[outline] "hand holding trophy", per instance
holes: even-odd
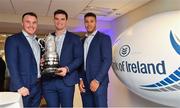
[[[43,71],[41,72],[42,76],[44,74],[52,74],[56,73],[59,66],[59,59],[58,54],[56,50],[56,47],[55,36],[54,36],[50,34],[45,38],[45,53],[43,59],[44,59],[43,62],[44,62],[43,65]]]

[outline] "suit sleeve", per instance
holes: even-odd
[[[71,62],[72,63],[68,65],[69,71],[70,72],[71,72],[79,68],[82,63],[83,59],[83,50],[82,43],[80,39],[81,38],[78,38],[75,43],[74,46],[73,52],[74,56],[74,60]]]
[[[85,74],[84,67],[83,66],[85,65],[81,65],[81,67],[79,69],[79,78],[85,79]]]
[[[5,55],[7,63],[8,68],[10,73],[11,82],[13,83],[13,87],[16,91],[17,90],[23,86],[23,84],[22,84],[18,70],[18,48],[16,43],[19,43],[14,41],[16,40],[12,40],[14,39],[10,37],[8,38],[7,39],[5,43]]]
[[[83,44],[82,45],[82,58],[83,62],[80,67],[78,69],[79,74],[79,78],[85,79],[85,74],[84,67],[83,63],[84,63],[84,51]],[[84,37],[81,41],[83,43],[84,43],[85,39]]]
[[[108,75],[108,72],[110,67],[112,63],[112,47],[111,40],[109,36],[105,36],[102,40],[101,46],[101,50],[102,64],[101,65],[99,75],[98,73],[95,79],[101,83],[106,75]]]

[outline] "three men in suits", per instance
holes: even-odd
[[[66,25],[67,27],[68,14],[63,10],[56,10],[54,13],[54,22],[56,30],[55,31],[52,35],[55,36],[56,44],[56,49],[59,56],[59,67],[56,74],[51,76],[43,76],[43,95],[45,98],[48,107],[71,107],[73,106],[73,102],[75,86],[79,81],[79,78],[77,70],[82,63],[83,59],[83,48],[81,42],[80,37],[68,31],[67,32]]]
[[[21,94],[23,98],[23,103],[25,107],[39,107],[41,95],[41,90],[39,80],[40,76],[41,78],[40,71],[40,49],[38,43],[35,38],[36,38],[35,32],[36,32],[38,22],[37,15],[32,12],[28,12],[22,15],[22,31],[7,38],[5,44],[5,55],[7,63],[8,68],[10,73],[10,90]]]
[[[81,68],[80,75],[81,79],[80,77],[79,88],[81,93],[83,105],[83,107],[107,107],[107,96],[108,84],[109,80],[108,71],[111,65],[112,61],[112,49],[111,40],[109,36],[100,32],[96,30],[96,15],[93,13],[87,13],[84,17],[84,21],[85,27],[87,31],[86,37],[83,41],[84,45],[84,62]]]

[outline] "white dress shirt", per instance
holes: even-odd
[[[27,34],[23,29],[22,32],[25,36],[29,43],[34,55],[37,65],[38,74],[37,78],[40,78],[41,77],[40,70],[40,48],[38,43],[36,39],[34,38],[38,37],[36,35],[32,36],[29,36],[28,32]]]
[[[65,36],[67,31],[66,30],[62,33],[64,34],[58,35],[56,35],[55,38],[56,46],[56,50],[60,59],[61,56],[61,53],[63,44],[64,42]]]
[[[86,61],[88,53],[89,48],[92,41],[97,32],[97,30],[95,30],[92,34],[88,35],[89,34],[84,35],[86,36],[86,38],[84,42],[84,70],[86,70]]]

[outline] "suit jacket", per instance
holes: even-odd
[[[3,61],[2,57],[0,57],[0,91],[3,91],[5,78],[6,64],[4,60]]]
[[[64,83],[69,86],[75,85],[75,84],[79,82],[79,78],[77,69],[79,68],[83,61],[83,50],[82,43],[79,36],[76,35],[72,33],[67,31],[65,35],[65,36],[61,52],[61,55],[59,59],[59,66],[62,67],[67,66],[69,69],[69,71],[63,79]],[[55,33],[52,33],[52,35],[55,35]]]
[[[5,61],[1,58],[3,57],[0,57],[0,68],[1,66],[0,71],[0,81],[6,80],[5,79],[6,64]]]
[[[33,52],[29,43],[28,42],[28,41],[22,32],[21,32],[7,38],[5,44],[5,55],[7,63],[7,66],[9,70],[10,74],[10,90],[12,91],[16,91],[20,88],[24,86],[25,87],[30,88],[30,85],[36,83],[37,79],[37,65]]]
[[[84,65],[81,66],[81,68],[80,77],[87,81],[89,84],[94,78],[102,84],[106,83],[106,85],[109,81],[108,71],[112,63],[112,46],[110,37],[98,31],[92,40],[90,45],[89,48],[86,60],[86,71],[84,71]]]

